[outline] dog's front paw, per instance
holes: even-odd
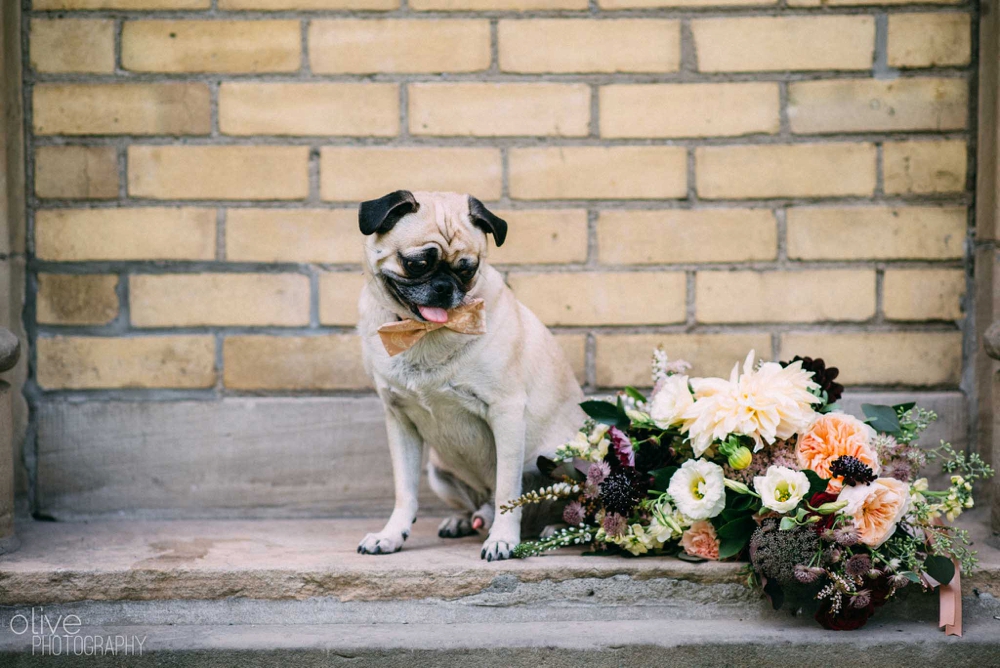
[[[444,520],[440,523],[438,531],[438,536],[444,538],[458,538],[474,534],[476,531],[473,527],[470,517],[466,515],[455,515]]]
[[[358,553],[374,555],[394,553],[400,551],[408,535],[404,533],[390,532],[383,532],[379,533],[370,533],[361,541],[357,549]]]
[[[512,557],[514,548],[518,545],[519,541],[513,540],[493,539],[492,537],[484,543],[481,553],[481,558],[491,562],[495,560],[504,560]]]

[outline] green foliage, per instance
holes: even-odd
[[[924,562],[924,570],[928,574],[942,585],[948,584],[954,576],[955,572],[955,566],[952,560],[944,556],[936,555],[929,555]]]
[[[803,472],[806,476],[810,484],[810,488],[808,494],[808,498],[815,494],[826,490],[829,482],[829,480],[823,478],[813,471],[806,468]]]
[[[751,516],[747,515],[728,522],[717,529],[717,535],[720,541],[719,558],[723,559],[737,555],[746,547],[757,525]]]
[[[867,419],[867,421],[876,431],[889,434],[896,434],[900,432],[900,422],[896,411],[892,406],[869,404],[862,404],[862,409]]]

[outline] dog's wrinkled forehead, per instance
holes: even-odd
[[[361,231],[368,236],[366,246],[368,253],[380,261],[411,249],[425,247],[429,244],[439,246],[442,260],[452,261],[459,257],[484,256],[487,246],[487,233],[492,234],[498,246],[503,243],[506,233],[506,223],[491,213],[476,199],[464,194],[441,192],[413,192],[401,190],[361,204],[359,215]]]

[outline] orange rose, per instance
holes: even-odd
[[[874,434],[873,430],[867,425],[853,416],[836,412],[820,416],[797,440],[796,453],[800,466],[814,471],[823,478],[830,478],[827,491],[837,494],[842,488],[842,477],[831,478],[830,470],[830,463],[842,456],[853,456],[871,468],[874,474],[879,474],[880,468],[876,452],[869,443]]]
[[[716,534],[714,527],[710,522],[703,520],[694,522],[682,535],[680,543],[688,554],[711,560],[718,560],[720,542]]]
[[[873,548],[879,547],[895,532],[896,526],[910,508],[910,484],[891,478],[880,478],[868,485],[845,486],[837,500],[849,502],[842,513],[851,517],[862,542]]]

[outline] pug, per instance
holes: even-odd
[[[571,438],[585,418],[579,405],[584,396],[558,342],[532,312],[517,300],[500,273],[486,262],[488,237],[503,245],[509,226],[474,197],[462,194],[400,190],[359,205],[359,225],[365,237],[364,268],[367,280],[359,301],[359,324],[364,364],[383,403],[395,485],[395,508],[381,532],[366,535],[357,548],[363,554],[386,554],[400,551],[417,516],[419,484],[424,448],[428,449],[428,472],[431,489],[457,513],[440,524],[439,536],[454,537],[489,531],[480,556],[489,561],[509,558],[521,539],[522,510],[495,514],[494,509],[542,483],[536,462],[539,455],[552,456],[556,447]]]

